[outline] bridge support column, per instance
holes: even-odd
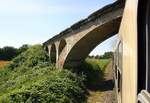
[[[51,56],[50,58],[51,50],[51,45],[48,45],[48,50],[49,62],[51,62]]]
[[[48,48],[48,56],[50,57],[51,45],[49,45]]]
[[[59,68],[59,62],[58,64],[59,56],[59,46],[60,42],[58,40],[55,44],[56,48],[56,67]]]

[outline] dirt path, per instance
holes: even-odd
[[[111,64],[110,62],[106,68],[105,73],[105,81],[104,81],[101,83],[100,84],[98,88],[95,88],[95,90],[89,90],[89,94],[90,94],[88,98],[88,103],[116,103],[115,93],[114,91],[113,80],[112,82],[113,78],[112,65],[112,61]]]

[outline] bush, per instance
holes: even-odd
[[[52,65],[48,64],[48,58],[47,54],[42,48],[42,46],[38,45],[31,47],[26,51],[24,52],[14,59],[13,59],[12,63],[4,67],[6,68],[0,71],[0,102],[5,103],[81,103],[85,102],[86,98],[85,93],[85,87],[83,83],[84,79],[84,76],[79,76],[67,70],[61,70],[56,68]]]

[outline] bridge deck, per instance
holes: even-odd
[[[74,24],[68,28],[61,32],[57,35],[55,36],[43,43],[43,45],[47,45],[50,44],[50,43],[62,38],[64,36],[72,32],[77,32],[76,31],[80,32],[80,28],[91,22],[92,22],[98,19],[102,16],[110,12],[120,9],[124,7],[124,2],[121,0],[119,1],[117,1],[100,9],[87,17],[86,19],[81,20],[78,22]],[[73,34],[75,33],[71,33]]]

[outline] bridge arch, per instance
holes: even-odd
[[[124,3],[120,2],[115,2],[115,3],[108,5],[102,8],[86,18],[86,19],[80,21],[68,28],[52,38],[45,42],[44,45],[51,45],[54,43],[56,44],[55,51],[55,56],[56,66],[60,68],[65,68],[69,66],[73,67],[78,66],[79,66],[81,62],[85,60],[85,59],[92,50],[99,44],[110,37],[118,33],[121,21],[124,8]],[[66,44],[64,43],[61,44],[60,42],[64,42],[60,40],[62,40],[63,37],[66,41]]]
[[[56,48],[55,44],[52,44],[51,46],[50,55],[50,59],[51,63],[56,63]]]
[[[60,50],[58,50],[59,56],[65,47],[66,45],[67,44],[65,39],[62,39],[60,42],[59,47],[58,49]]]
[[[75,43],[68,53],[65,60],[64,66],[63,66],[64,68],[80,66],[80,65],[85,59],[94,48],[101,43],[112,36],[118,33],[120,24],[121,18],[116,18],[118,19],[112,20],[92,30],[85,35]]]

